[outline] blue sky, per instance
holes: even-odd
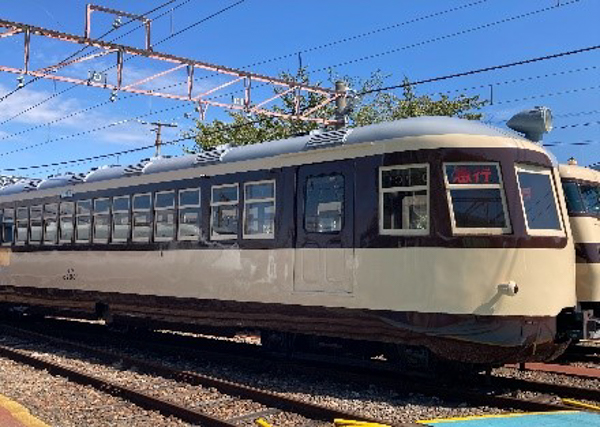
[[[378,69],[387,76],[387,84],[397,84],[406,76],[411,80],[419,80],[552,54],[600,44],[600,2],[595,0],[375,0],[368,2],[332,0],[327,1],[305,0],[301,2],[266,0],[247,0],[228,11],[159,45],[156,50],[232,67],[243,67],[272,58],[283,58],[252,67],[252,71],[274,76],[283,71],[295,71],[298,66],[297,51],[304,51],[301,59],[315,81],[326,81],[331,67],[337,74],[366,77]],[[183,113],[193,113],[193,105],[157,98],[120,96],[115,103],[106,103],[111,92],[93,88],[77,87],[17,117],[13,116],[70,85],[37,80],[0,103],[0,169],[33,165],[98,155],[153,144],[154,135],[148,126],[131,120],[98,132],[96,128],[144,114],[146,120],[176,121],[180,128],[165,131],[165,141],[176,137],[194,124]],[[512,114],[535,105],[550,106],[555,116],[555,130],[545,136],[545,143],[556,143],[551,149],[561,162],[574,155],[584,165],[600,161],[600,49],[592,52],[418,86],[417,92],[423,94],[462,93],[490,98],[489,84],[494,84],[494,103],[484,108],[485,120],[501,126]],[[3,2],[0,18],[78,34],[83,33],[85,2],[81,0],[21,0],[17,2]],[[153,22],[152,38],[154,43],[236,1],[178,0],[158,13],[177,7],[174,11]],[[47,66],[60,61],[77,50],[80,46],[32,37],[32,68]],[[23,171],[22,175],[41,176],[68,171],[83,172],[91,167],[109,163],[130,164],[153,154],[151,150],[111,159],[46,170]],[[0,39],[0,65],[19,67],[22,63],[22,35]],[[166,68],[162,65],[140,57],[126,61],[126,81],[132,81]],[[113,1],[98,0],[96,4],[141,14],[159,5],[164,1]],[[114,64],[114,57],[106,57],[72,67],[67,73],[85,78],[89,70],[100,70]],[[94,13],[92,30],[94,38],[111,28],[112,17]],[[0,97],[14,89],[17,83],[15,75],[0,73]],[[143,33],[141,28],[118,42],[143,47]],[[152,83],[157,86],[185,81],[182,71]],[[325,44],[391,26],[371,35],[321,48]],[[213,77],[198,83],[199,87],[210,87],[223,81]],[[206,120],[225,117],[223,112],[210,108]],[[133,28],[133,23],[107,36],[108,41]],[[164,148],[167,154],[181,154],[181,145]],[[35,148],[4,154],[33,144],[41,144]]]

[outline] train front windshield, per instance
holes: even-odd
[[[564,182],[563,185],[569,213],[586,214],[592,215],[600,217],[600,184],[583,183],[573,182]]]

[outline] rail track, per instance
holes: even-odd
[[[365,383],[382,385],[404,392],[414,392],[445,399],[492,407],[529,411],[549,411],[573,409],[568,406],[554,402],[547,396],[559,396],[600,402],[600,391],[583,388],[506,378],[494,377],[490,386],[472,385],[464,385],[459,388],[445,384],[435,384],[424,379],[418,380],[388,371],[366,370],[358,369],[350,375],[347,369],[325,363],[311,369],[323,370],[325,375],[340,375],[346,380],[360,381]],[[331,421],[335,418],[347,418],[373,422],[386,423],[386,420],[376,420],[353,413],[339,411],[282,396],[277,394],[189,372],[178,371],[160,364],[148,362],[118,352],[110,351],[33,331],[4,325],[4,331],[27,339],[44,340],[63,348],[92,355],[109,363],[117,361],[126,367],[133,366],[144,371],[196,385],[216,388],[222,393],[256,401],[282,411],[292,411],[311,419]],[[155,405],[146,396],[133,398],[140,405],[148,405],[152,409],[158,409],[165,414],[186,417],[208,416],[207,414],[189,413],[185,412],[186,408],[173,408],[171,402],[160,402]],[[191,349],[171,344],[146,342],[155,350],[187,354]],[[247,346],[226,342],[215,347],[248,349],[250,356],[229,353],[229,357],[240,358],[255,357],[258,346]],[[524,390],[539,393],[536,399],[513,397],[509,394]],[[109,385],[100,385],[119,395],[132,395],[127,391],[122,391]],[[86,330],[103,330],[94,326],[84,326]],[[207,425],[229,425],[227,424],[210,424],[211,421],[197,421]],[[217,419],[216,423],[229,421]],[[397,425],[414,425],[412,424],[393,424]]]
[[[148,410],[156,410],[164,415],[173,416],[190,423],[198,423],[204,426],[224,427],[239,426],[242,421],[251,421],[262,416],[284,411],[300,415],[310,420],[330,422],[337,418],[349,419],[377,423],[386,423],[386,421],[369,418],[357,413],[342,411],[294,399],[259,389],[190,372],[181,371],[162,365],[130,357],[126,355],[108,351],[23,329],[2,325],[0,329],[6,334],[24,339],[49,342],[61,348],[84,353],[109,363],[116,363],[125,368],[129,367],[141,371],[193,385],[216,389],[225,396],[222,400],[229,401],[229,397],[251,400],[269,408],[235,417],[224,419],[211,415],[210,410],[202,411],[184,406],[98,377],[87,374],[79,370],[46,360],[22,350],[11,348],[4,345],[0,346],[0,356],[40,369],[44,369],[52,374],[62,376],[77,383],[91,386],[101,391],[129,401]],[[394,424],[400,426],[416,426],[416,424]]]

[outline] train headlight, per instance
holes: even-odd
[[[552,115],[549,108],[540,106],[537,106],[532,109],[523,111],[518,113],[509,119],[507,123],[508,127],[518,132],[524,133],[526,138],[536,142],[541,141],[543,134],[551,131],[553,127],[552,120]]]
[[[518,285],[513,281],[509,281],[509,282],[501,284],[498,285],[498,291],[502,294],[511,296],[515,296],[518,293],[519,289]]]

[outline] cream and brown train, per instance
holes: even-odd
[[[183,325],[187,327],[261,331],[264,344],[329,341],[353,345],[375,355],[418,349],[444,360],[486,365],[548,359],[563,351],[570,331],[563,330],[561,318],[575,308],[575,252],[557,166],[542,147],[518,135],[472,121],[443,117],[422,117],[344,130],[330,131],[248,146],[224,147],[194,155],[154,159],[132,167],[111,166],[94,170],[85,176],[63,175],[36,183],[26,180],[1,188],[2,238],[0,277],[0,300],[4,308],[76,316],[101,316],[112,321],[143,325]]]
[[[576,275],[577,297],[582,317],[581,339],[600,339],[600,172],[590,168],[578,166],[575,160],[571,159],[568,164],[560,164],[559,169],[566,200],[575,247],[576,257]]]

